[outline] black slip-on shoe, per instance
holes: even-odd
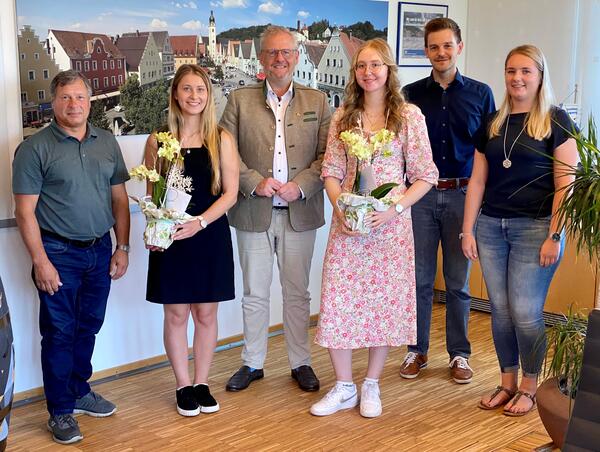
[[[226,386],[226,391],[240,391],[245,389],[249,386],[251,382],[255,380],[262,379],[264,375],[263,369],[256,369],[251,371],[250,367],[244,365],[230,378]]]
[[[303,365],[291,370],[291,374],[292,378],[296,380],[300,389],[310,392],[313,391],[318,391],[320,387],[320,383],[313,370],[309,365]]]

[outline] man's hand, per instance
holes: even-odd
[[[54,295],[62,284],[60,277],[56,269],[50,261],[47,259],[39,264],[33,264],[35,284],[39,290],[49,293],[50,295]]]
[[[267,197],[271,197],[278,192],[278,191],[283,185],[282,183],[273,178],[265,178],[257,185],[254,191],[256,195],[261,196]]]
[[[290,181],[281,186],[281,188],[277,191],[277,195],[283,199],[288,202],[292,202],[300,199],[302,195],[299,186],[296,182]]]
[[[125,273],[128,267],[128,253],[122,250],[118,249],[113,253],[110,264],[110,275],[113,280],[116,280],[122,277]]]

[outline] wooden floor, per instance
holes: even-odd
[[[266,450],[437,451],[515,451],[551,450],[550,442],[536,411],[522,418],[505,417],[498,411],[482,411],[475,406],[481,395],[498,384],[498,369],[491,339],[489,314],[472,312],[470,331],[473,353],[470,362],[475,372],[473,383],[457,386],[449,377],[444,339],[444,306],[435,304],[429,366],[417,379],[410,381],[398,377],[399,365],[406,351],[398,349],[391,351],[380,385],[384,413],[377,419],[364,419],[356,408],[319,419],[307,411],[334,384],[334,376],[326,350],[313,345],[313,366],[321,380],[322,390],[316,393],[301,392],[290,377],[282,336],[271,338],[264,379],[254,383],[241,393],[228,393],[224,389],[227,379],[239,365],[239,348],[216,353],[212,370],[211,388],[222,409],[217,413],[184,419],[175,411],[174,380],[169,367],[98,385],[93,388],[118,404],[118,412],[110,418],[100,419],[77,416],[85,439],[74,446],[61,446],[53,442],[45,426],[47,416],[44,403],[40,402],[17,408],[12,413],[8,451],[137,451]],[[355,382],[361,382],[366,368],[366,353],[358,350],[355,354]]]

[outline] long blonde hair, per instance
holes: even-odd
[[[402,123],[402,113],[406,102],[401,91],[401,85],[397,73],[395,61],[390,48],[386,41],[380,38],[377,38],[367,41],[359,47],[352,59],[349,77],[349,81],[345,89],[345,94],[343,106],[344,110],[339,123],[339,132],[351,129],[357,125],[361,113],[364,109],[364,90],[357,84],[355,70],[360,53],[364,50],[368,48],[372,49],[378,53],[381,58],[383,63],[388,67],[388,76],[386,82],[386,89],[385,112],[387,119],[387,129],[396,133],[399,133]]]
[[[208,149],[211,165],[212,173],[211,192],[215,195],[220,194],[221,186],[220,155],[220,146],[221,142],[220,135],[221,130],[217,123],[215,107],[210,79],[204,70],[199,66],[195,64],[183,64],[178,69],[173,79],[170,90],[168,117],[168,128],[175,137],[180,140],[180,131],[183,126],[184,118],[176,97],[177,88],[183,77],[188,74],[192,74],[201,77],[206,86],[207,92],[207,104],[202,112],[201,125],[201,132],[204,144]]]
[[[541,82],[536,95],[533,106],[526,116],[525,121],[527,134],[531,137],[537,140],[541,140],[550,136],[551,132],[551,110],[554,99],[547,62],[545,57],[541,50],[536,46],[527,44],[516,47],[509,52],[505,61],[505,69],[510,58],[516,54],[525,56],[533,60],[541,75]],[[489,134],[490,139],[500,135],[500,130],[510,114],[512,107],[512,101],[509,94],[505,92],[505,97],[497,114],[490,125]]]

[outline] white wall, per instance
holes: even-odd
[[[600,117],[600,49],[597,44],[600,40],[600,28],[597,23],[600,16],[600,0],[450,0],[443,2],[436,0],[422,0],[418,3],[449,4],[449,16],[459,24],[465,44],[463,54],[458,61],[459,70],[464,74],[489,84],[493,91],[498,106],[504,95],[504,60],[509,50],[518,45],[529,43],[539,46],[546,55],[557,102],[576,103],[581,104],[581,117],[585,123],[590,112],[595,112],[596,117]],[[395,54],[397,32],[398,0],[389,0],[388,41]],[[399,74],[403,85],[429,75],[431,68],[413,68],[399,67]],[[577,85],[577,98],[571,95]]]
[[[580,8],[579,21],[580,30],[577,43],[578,57],[573,68],[577,71],[575,76],[579,87],[579,96],[577,101],[581,102],[582,108],[582,118],[584,123],[586,122],[589,114],[594,113],[597,125],[600,125],[600,48],[597,43],[600,43],[600,28],[597,23],[600,18],[600,0],[589,0],[581,2]]]
[[[467,70],[476,78],[489,84],[493,90],[497,105],[501,103],[504,93],[504,60],[510,49],[523,44],[533,44],[541,48],[547,59],[557,102],[561,102],[572,92],[577,81],[577,53],[581,51],[578,40],[577,27],[580,12],[579,4],[590,3],[590,0],[550,0],[538,1],[506,0],[500,1],[486,0],[469,1],[468,16],[468,35],[466,61]]]
[[[414,3],[431,4],[437,5],[442,4],[448,4],[448,17],[456,21],[461,29],[462,38],[466,43],[465,52],[468,52],[469,40],[467,22],[469,0],[447,0],[443,1],[435,0],[420,0]],[[388,8],[388,42],[395,56],[397,53],[398,13],[400,0],[390,0]],[[400,82],[403,86],[430,75],[431,67],[398,67]],[[458,67],[461,72],[469,75],[465,70],[465,59],[464,54],[458,61]]]

